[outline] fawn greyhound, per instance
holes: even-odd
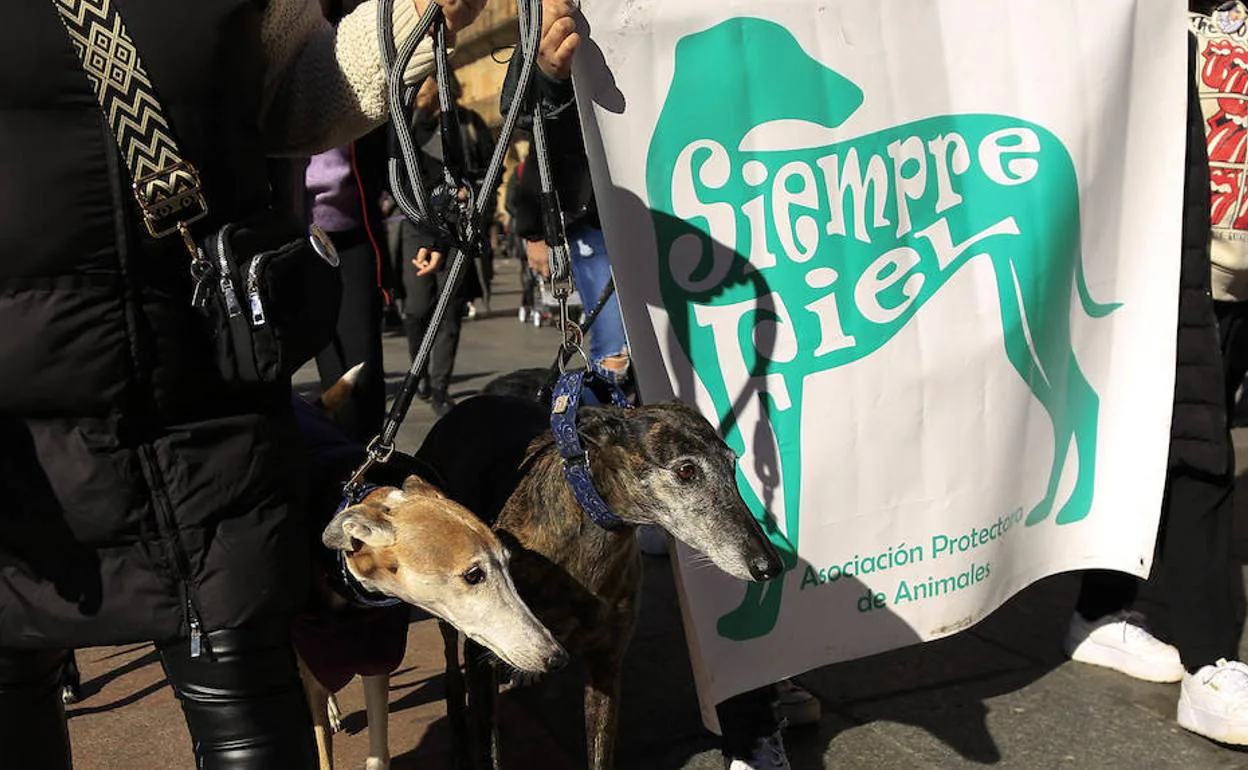
[[[534,401],[486,395],[464,401],[434,426],[416,457],[433,466],[447,495],[488,519],[512,552],[511,571],[522,597],[568,651],[586,665],[584,700],[589,768],[607,770],[612,766],[617,717],[620,667],[632,633],[640,588],[641,562],[634,535],[635,525],[655,524],[704,554],[724,571],[743,580],[766,581],[783,571],[780,557],[737,491],[734,454],[697,410],[677,402],[627,409],[605,406],[580,408],[576,431],[589,452],[590,470],[596,490],[626,526],[610,532],[589,521],[565,478],[545,409]],[[447,647],[447,698],[457,760],[496,768],[498,745],[493,713],[498,674],[470,639],[465,654],[474,730],[470,748],[455,632],[443,626]],[[488,435],[489,441],[465,442],[464,435]]]
[[[355,371],[323,394],[314,408],[296,408],[312,464],[312,505],[320,505],[331,519],[321,535],[321,541],[335,559],[317,575],[322,615],[346,612],[352,623],[369,624],[368,616],[392,611],[368,607],[350,612],[341,590],[330,590],[334,574],[354,584],[355,596],[392,597],[431,612],[518,670],[540,673],[562,666],[568,655],[522,601],[508,571],[509,553],[497,536],[475,516],[417,475],[403,475],[414,468],[391,464],[381,472],[394,476],[394,485],[376,487],[356,503],[331,514],[338,501],[338,484],[363,456],[363,449],[338,435],[327,418],[349,391]],[[331,688],[319,680],[308,663],[312,655],[330,659],[330,670],[343,669],[353,651],[335,648],[343,634],[318,641],[297,626],[295,640],[303,679],[312,708],[322,770],[333,770],[329,708]],[[387,736],[389,665],[382,674],[363,677],[370,744],[367,770],[384,770],[389,764]],[[398,634],[399,651],[394,666],[401,662],[408,610],[399,606],[398,627],[381,621],[379,634]],[[362,629],[346,628],[346,635],[364,635]],[[381,639],[383,648],[395,640]]]

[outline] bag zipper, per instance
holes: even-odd
[[[164,491],[163,483],[158,486],[156,482],[163,478],[153,457],[151,447],[139,446],[140,464],[147,479],[149,489],[151,493],[153,506],[157,514],[157,522],[162,534],[170,544],[173,555],[174,577],[180,584],[184,594],[184,601],[190,640],[190,658],[199,658],[202,653],[202,625],[192,597],[189,562],[177,536],[177,530],[169,503]]]
[[[202,652],[201,643],[201,626],[197,615],[189,599],[189,585],[187,602],[188,620],[188,624],[190,632],[190,658],[196,658],[200,657]]]
[[[259,288],[259,272],[261,264],[272,252],[264,252],[253,258],[249,267],[247,281],[247,289],[250,308],[252,325],[257,328],[266,325],[266,317],[262,299]]]
[[[233,284],[229,262],[225,250],[226,239],[231,228],[229,224],[222,227],[218,233],[216,244],[220,288],[226,303],[228,316],[232,318],[241,314],[242,310]]]

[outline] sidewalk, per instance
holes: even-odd
[[[826,768],[923,770],[991,766],[1004,769],[1075,768],[1207,770],[1248,767],[1248,754],[1222,748],[1181,730],[1173,721],[1178,685],[1152,685],[1064,660],[1060,644],[1078,585],[1073,576],[1057,576],[1031,587],[977,626],[955,637],[831,667],[798,678],[824,701],[824,719],[819,726],[790,730],[786,736],[795,770]],[[670,566],[666,559],[647,557],[641,619],[626,662],[617,758],[618,770],[719,770],[723,767],[713,739],[700,724]],[[193,768],[187,732],[150,644],[80,651],[86,698],[71,709],[70,726],[77,770]],[[394,770],[449,768],[448,731],[443,705],[441,643],[434,621],[421,620],[410,627],[407,658],[391,684],[391,746]],[[551,676],[538,687],[507,693],[502,697],[504,766],[517,770],[568,770],[584,766],[579,673],[570,669]],[[554,331],[516,322],[517,292],[496,294],[494,316],[465,323],[452,396],[467,397],[496,376],[523,367],[550,365],[559,339]],[[361,689],[353,682],[339,695],[347,729],[334,738],[337,768],[361,767],[367,748]],[[416,401],[400,435],[400,448],[414,448],[434,418],[428,406]],[[392,392],[402,378],[407,363],[405,341],[394,336],[386,339],[386,356]],[[1244,474],[1235,553],[1241,563],[1248,558],[1248,483]],[[1241,474],[1248,468],[1248,430],[1236,434]],[[512,287],[515,263],[501,264],[497,284]],[[305,384],[314,378],[305,370],[299,380]]]

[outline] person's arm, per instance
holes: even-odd
[[[276,155],[309,155],[346,143],[384,122],[388,118],[385,80],[376,30],[377,16],[376,0],[362,3],[335,27],[326,22],[317,0],[269,0],[262,19],[261,35],[265,58],[261,126],[269,152]],[[393,31],[397,46],[413,31],[428,0],[394,0]],[[460,29],[475,19],[487,0],[435,0],[443,6],[450,30]],[[409,85],[416,85],[431,71],[433,62],[432,41],[423,40],[405,71],[404,78]]]

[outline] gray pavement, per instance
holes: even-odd
[[[923,769],[930,768],[1171,768],[1181,770],[1248,768],[1248,754],[1223,748],[1181,730],[1173,721],[1178,686],[1149,684],[1064,660],[1060,645],[1078,585],[1070,575],[1040,581],[973,628],[954,637],[808,673],[798,680],[821,698],[825,715],[820,725],[786,731],[794,769],[835,768]],[[718,770],[723,767],[713,739],[700,724],[670,566],[666,559],[647,557],[641,621],[626,663],[617,765],[622,770]],[[79,654],[88,697],[72,710],[70,723],[78,768],[192,768],[187,734],[149,645],[86,650]],[[562,770],[584,766],[579,672],[569,668],[534,687],[504,694],[502,708],[506,767]],[[391,683],[391,744],[396,768],[448,768],[447,729],[442,703],[440,645],[432,620],[412,624],[406,661]],[[551,362],[558,339],[557,333],[516,322],[515,263],[502,263],[498,283],[510,289],[495,296],[495,316],[466,323],[451,395],[466,398],[500,373]],[[339,695],[347,716],[347,731],[336,738],[337,768],[360,767],[366,746],[360,689],[352,684]],[[434,420],[429,406],[417,401],[400,436],[400,448],[414,448]],[[1240,564],[1248,559],[1248,475],[1242,475],[1235,548]],[[402,338],[386,338],[387,381],[396,388],[407,363]],[[1241,473],[1248,469],[1248,430],[1235,434]]]

